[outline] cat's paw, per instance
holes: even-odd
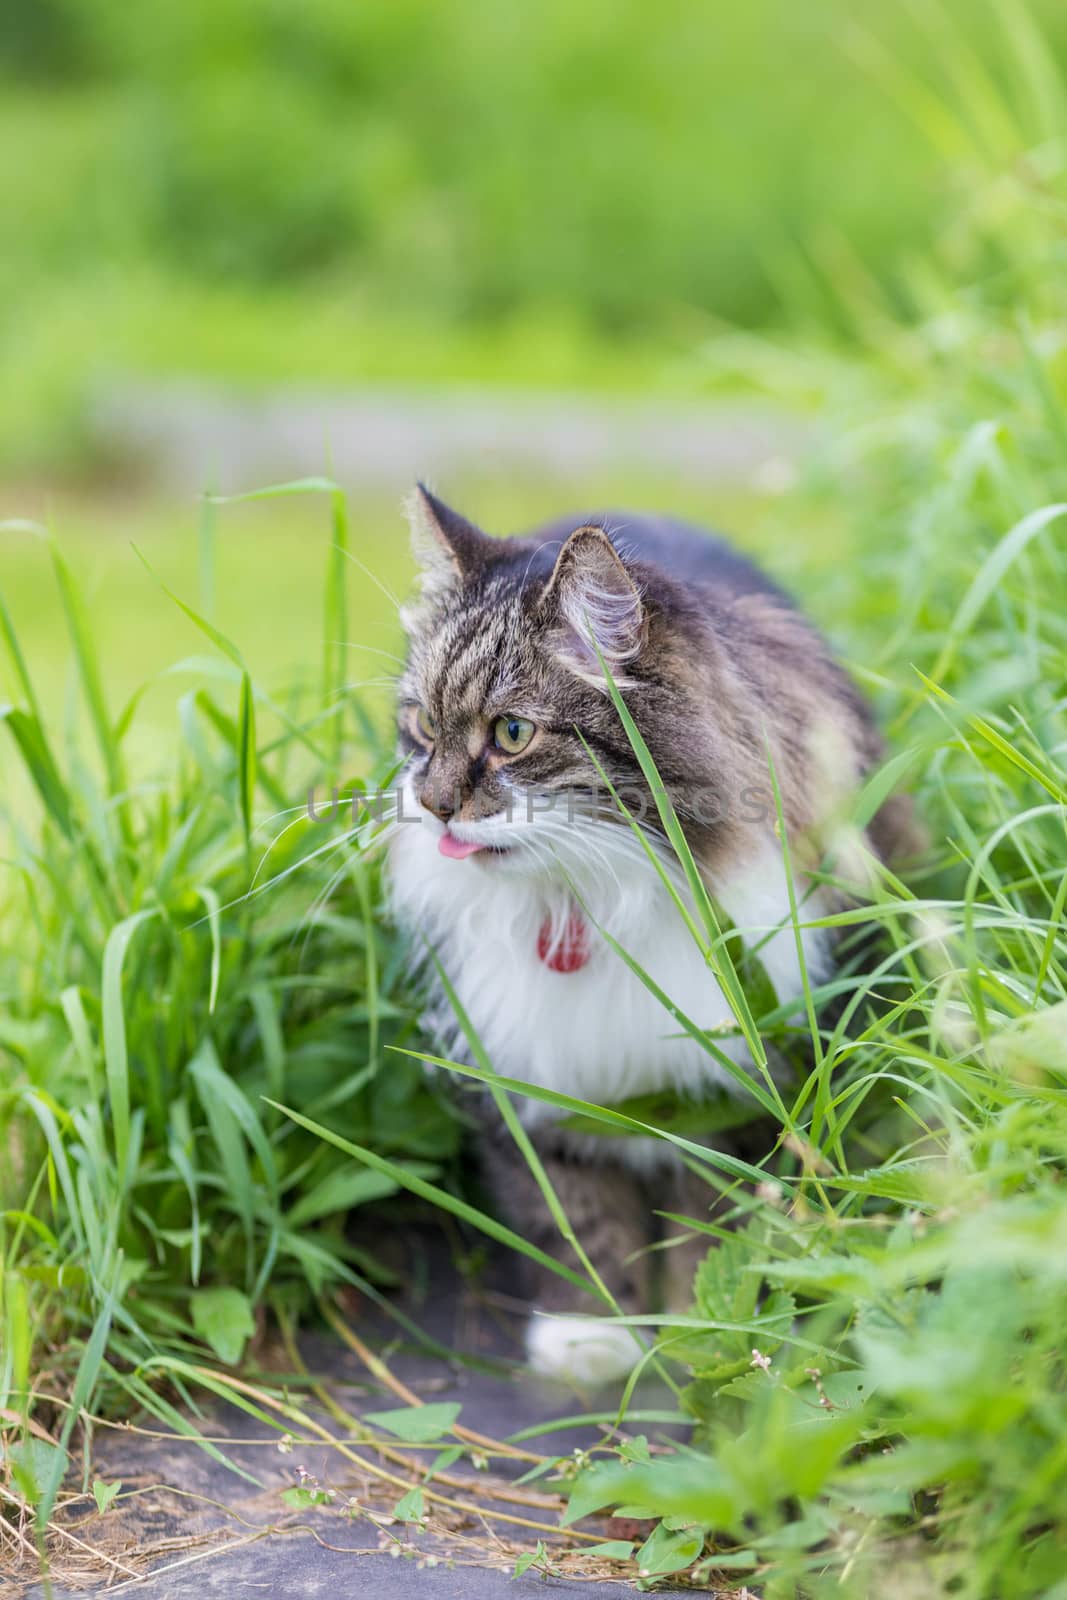
[[[632,1330],[595,1317],[562,1315],[536,1315],[531,1318],[526,1335],[527,1360],[532,1370],[542,1376],[592,1387],[628,1376],[642,1352]]]

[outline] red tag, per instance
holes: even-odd
[[[563,974],[579,971],[590,959],[588,932],[585,922],[578,912],[571,911],[561,937],[553,945],[553,930],[551,921],[547,918],[539,931],[537,947],[539,958],[553,971]]]

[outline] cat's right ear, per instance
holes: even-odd
[[[573,532],[564,543],[539,603],[542,618],[547,622],[557,658],[571,671],[604,693],[608,692],[604,666],[612,673],[618,688],[629,687],[625,669],[639,656],[647,637],[647,619],[640,590],[605,530],[597,525],[584,525]]]
[[[418,563],[422,599],[432,603],[449,591],[472,578],[483,567],[495,543],[469,521],[444,503],[420,481],[404,504],[411,531],[412,548]]]

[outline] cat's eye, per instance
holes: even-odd
[[[436,723],[426,707],[420,706],[415,709],[415,722],[418,733],[427,743],[433,743],[436,736]]]
[[[494,727],[494,741],[498,749],[510,755],[518,754],[528,746],[535,731],[534,723],[526,719],[514,716],[502,716],[496,720]]]

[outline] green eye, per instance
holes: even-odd
[[[518,754],[528,746],[535,732],[535,725],[527,719],[513,716],[499,717],[494,726],[494,740],[497,748],[509,754]]]
[[[436,726],[433,718],[425,707],[419,706],[415,712],[415,721],[417,729],[421,737],[428,742],[432,743],[436,735]]]

